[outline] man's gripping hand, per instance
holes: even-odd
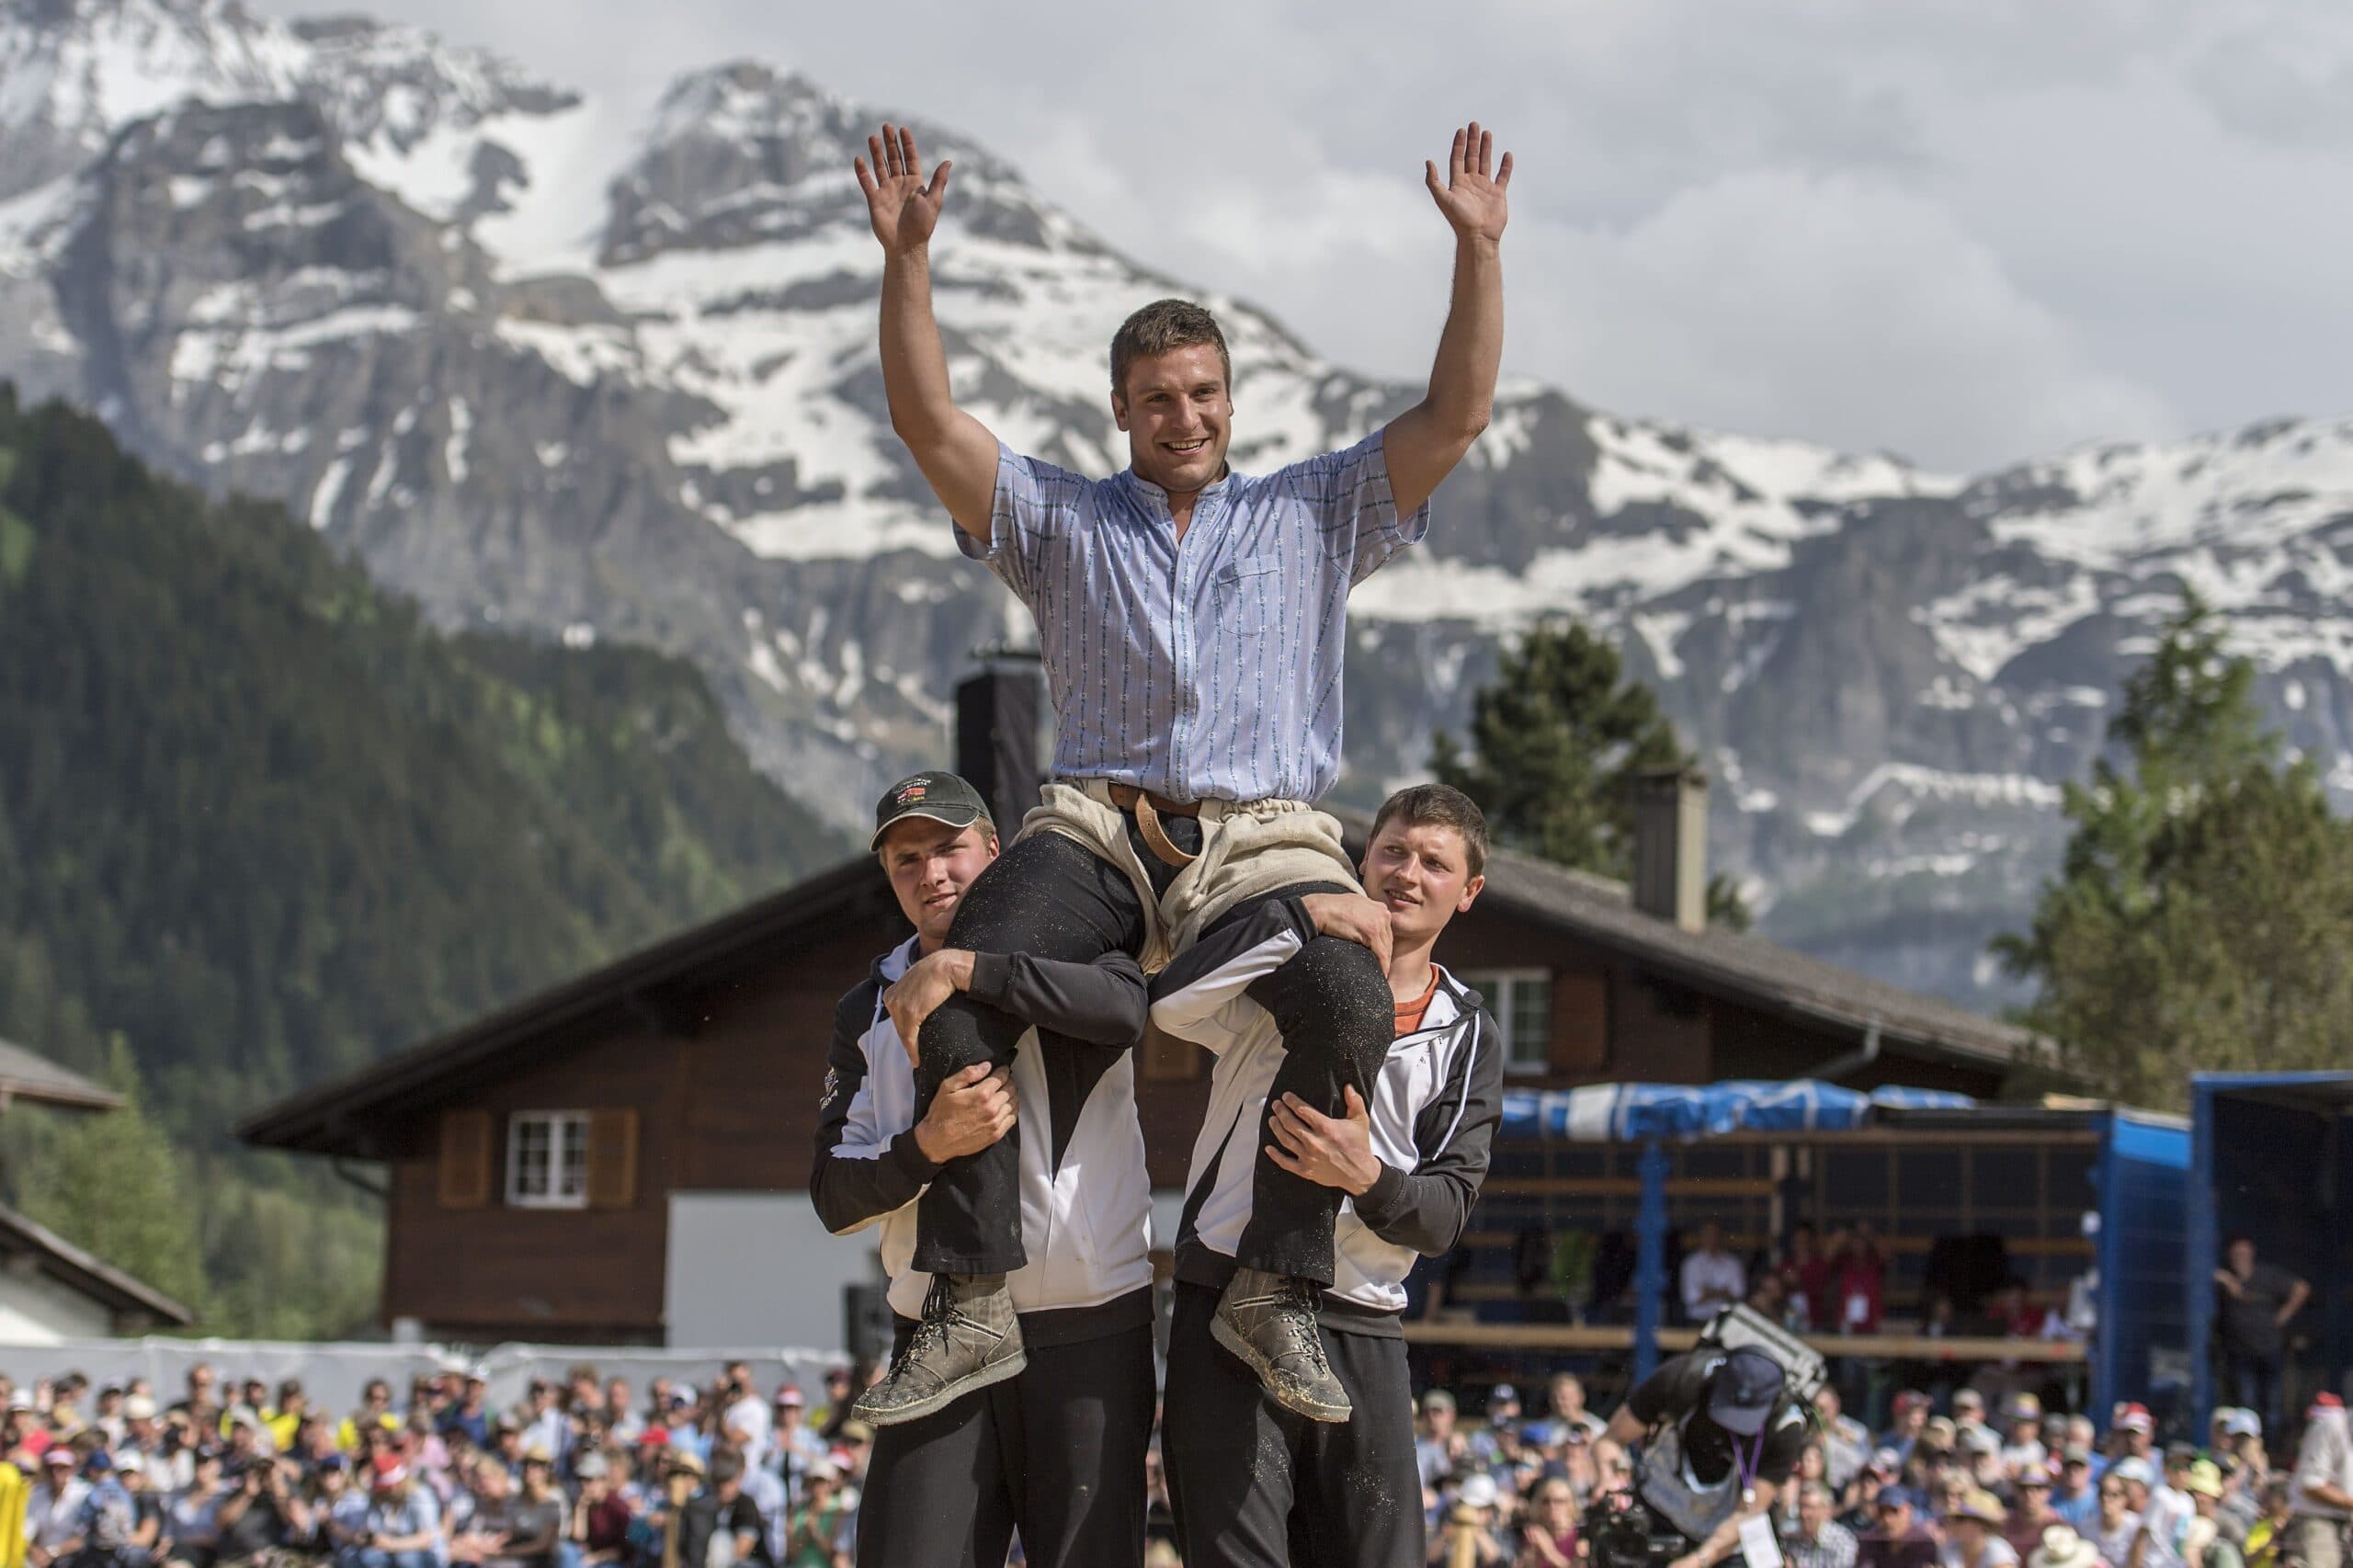
[[[1494,136],[1474,121],[1455,134],[1443,186],[1437,164],[1426,161],[1426,182],[1441,212],[1461,240],[1483,240],[1490,245],[1499,243],[1507,221],[1506,189],[1513,169],[1513,156],[1506,151],[1498,166],[1494,164]]]
[[[1017,1098],[1006,1067],[993,1068],[984,1062],[969,1065],[948,1079],[941,1086],[925,1118],[913,1130],[918,1150],[935,1165],[992,1146],[1015,1126],[1017,1117]]]
[[[916,961],[883,993],[882,1005],[893,1022],[912,1066],[920,1067],[918,1040],[920,1028],[930,1014],[955,994],[971,986],[974,955],[970,949],[942,949]]]
[[[1385,974],[1391,960],[1393,939],[1390,913],[1385,906],[1366,896],[1355,893],[1311,893],[1301,898],[1301,905],[1319,934],[1360,943],[1372,950]]]
[[[1369,1110],[1353,1085],[1344,1087],[1344,1116],[1337,1118],[1324,1116],[1295,1095],[1287,1094],[1273,1106],[1268,1123],[1277,1142],[1266,1150],[1270,1159],[1289,1172],[1318,1185],[1336,1187],[1353,1196],[1363,1196],[1380,1177],[1384,1166],[1370,1146]]]
[[[871,165],[864,158],[854,158],[855,174],[868,202],[873,233],[887,253],[906,253],[926,246],[936,228],[943,204],[952,162],[943,161],[936,167],[928,183],[924,180],[913,134],[910,129],[884,124],[881,136],[868,138]]]

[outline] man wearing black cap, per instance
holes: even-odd
[[[1016,1528],[1032,1565],[1140,1564],[1146,1511],[1144,1465],[1154,1407],[1149,1183],[1133,1095],[1132,1047],[1145,1026],[1145,980],[1132,957],[1113,950],[1086,964],[951,949],[946,940],[966,891],[998,852],[995,829],[972,786],[951,773],[927,772],[896,783],[878,802],[873,847],[915,935],[883,958],[837,1007],[817,1131],[813,1201],[836,1235],[875,1225],[901,1351],[938,1335],[1012,1345],[1016,1375],[875,1433],[855,1551],[861,1568],[930,1568],[935,1563],[1002,1562]],[[915,1266],[916,1200],[947,1161],[995,1147],[1017,1124],[1013,1204],[1029,1258],[993,1296]],[[1021,1047],[1008,1064],[966,1066],[921,1106],[908,1016],[927,1013],[947,994],[961,994],[1018,1027]]]
[[[1622,1444],[1642,1446],[1639,1494],[1653,1512],[1695,1544],[1672,1568],[1711,1568],[1741,1551],[1743,1522],[1768,1516],[1779,1487],[1788,1482],[1811,1436],[1807,1416],[1789,1392],[1784,1369],[1761,1350],[1745,1346],[1729,1350],[1708,1346],[1671,1359],[1636,1388],[1610,1422],[1609,1436]]]

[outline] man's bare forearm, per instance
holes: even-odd
[[[953,401],[942,342],[932,305],[927,248],[920,246],[887,251],[881,304],[880,353],[892,427],[958,526],[978,540],[988,541],[992,532],[992,504],[997,460],[996,439],[977,419],[959,409]]]
[[[1449,310],[1433,367],[1426,403],[1438,426],[1467,443],[1487,427],[1499,371],[1504,326],[1503,278],[1498,244],[1475,235],[1458,236]]]
[[[889,408],[894,430],[912,446],[926,437],[936,437],[946,431],[955,414],[944,349],[933,308],[927,248],[892,252],[886,257],[881,290],[880,351]]]
[[[1503,331],[1502,274],[1498,242],[1477,234],[1458,233],[1451,300],[1425,400],[1390,423],[1383,438],[1393,497],[1400,514],[1409,514],[1427,500],[1468,451],[1489,421],[1499,368]]]

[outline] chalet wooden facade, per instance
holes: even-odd
[[[383,1165],[388,1209],[382,1314],[442,1338],[658,1343],[683,1332],[673,1231],[685,1196],[803,1192],[834,1003],[905,930],[877,867],[861,858],[345,1079],[293,1096],[250,1118],[238,1131],[249,1143]],[[1498,852],[1482,901],[1448,933],[1439,958],[1486,989],[1511,1040],[1513,1084],[1543,1088],[1616,1079],[1677,1081],[1833,1074],[1858,1087],[1890,1082],[1998,1095],[2029,1042],[2018,1030],[1697,919],[1696,857],[1643,857],[1634,889]],[[1155,1038],[1142,1049],[1141,1096],[1154,1188],[1178,1188],[1208,1087],[1201,1057],[1188,1045]],[[1705,804],[1689,784],[1663,800],[1659,837],[1671,846]],[[725,1271],[699,1289],[752,1289]],[[849,1243],[804,1248],[812,1267]]]

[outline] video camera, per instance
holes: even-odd
[[[1692,1543],[1658,1516],[1632,1491],[1619,1491],[1596,1495],[1586,1508],[1581,1532],[1588,1545],[1590,1568],[1665,1568],[1689,1551]]]

